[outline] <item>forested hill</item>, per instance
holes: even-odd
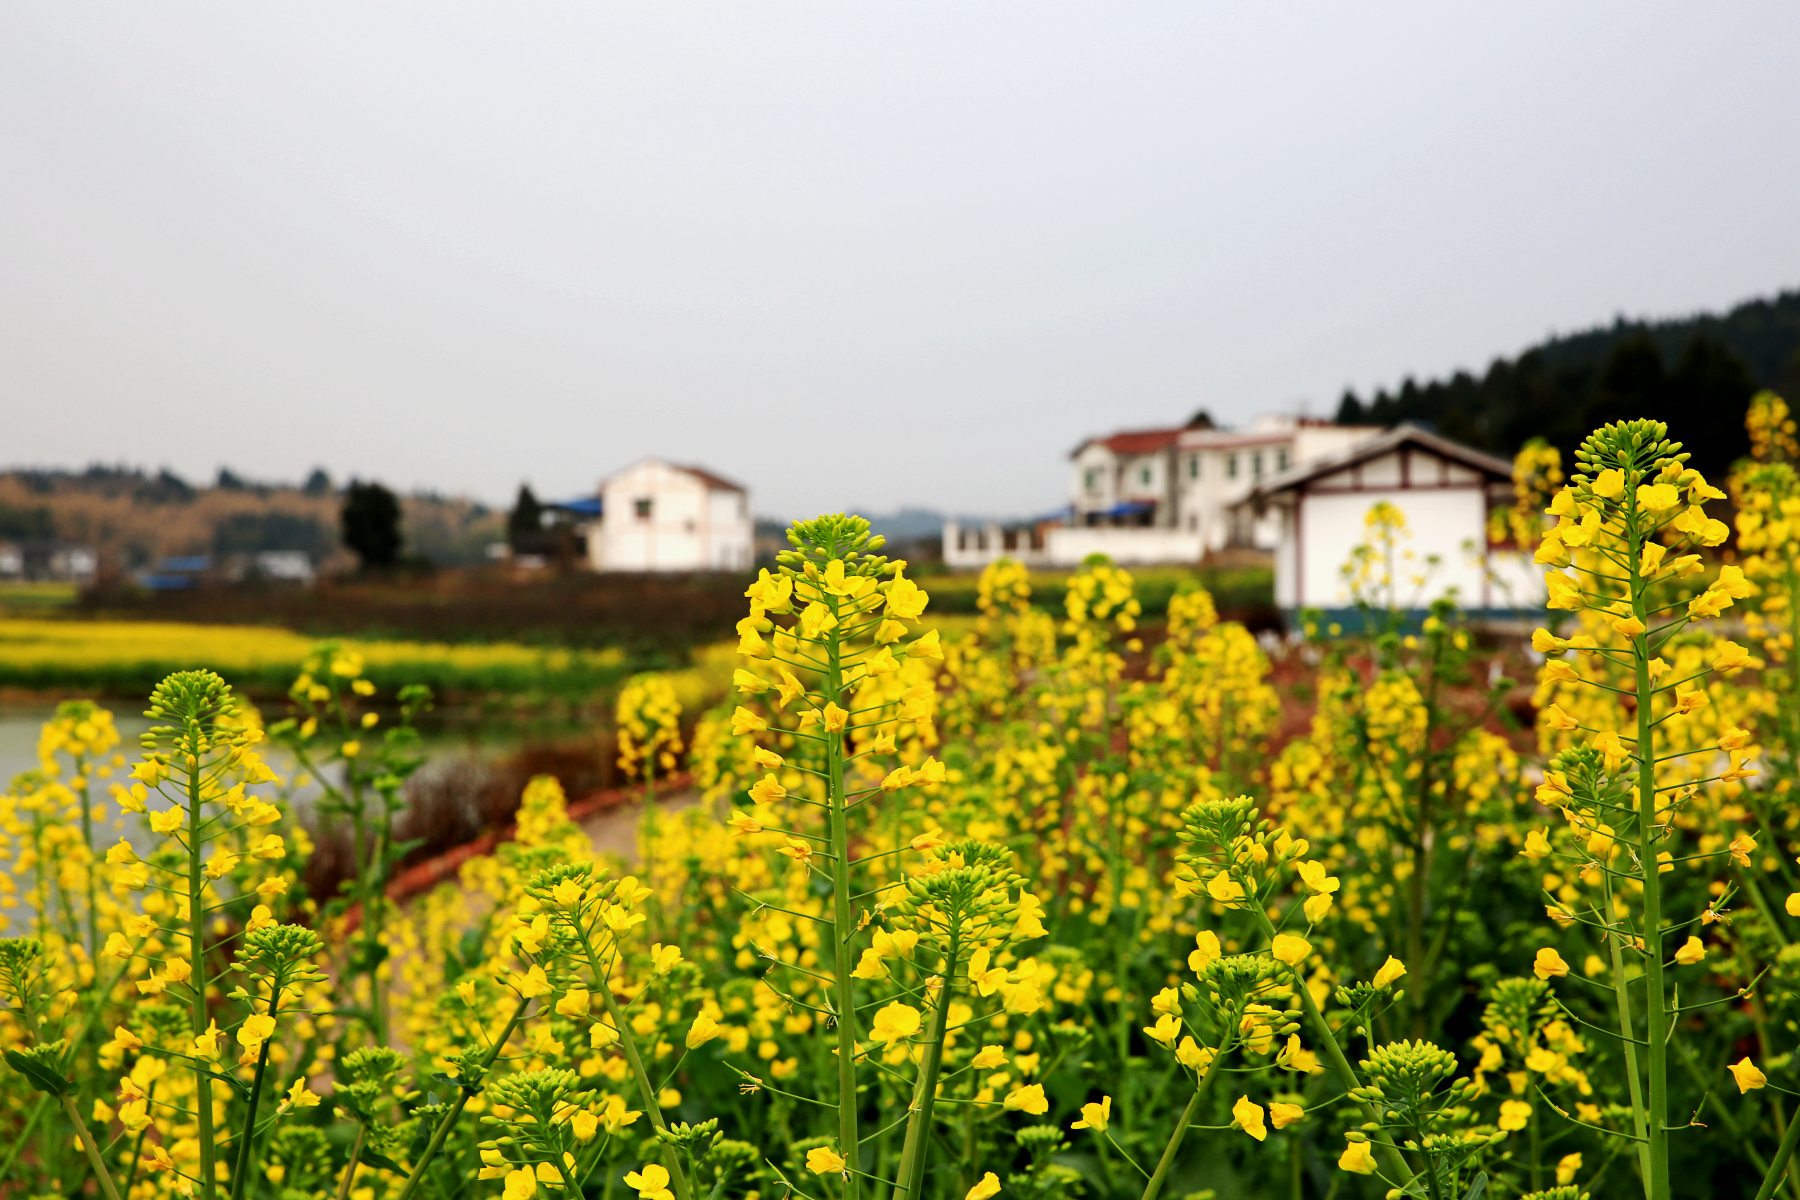
[[[1450,378],[1419,383],[1409,378],[1395,391],[1380,390],[1367,400],[1346,392],[1336,413],[1339,423],[1390,424],[1407,420],[1430,423],[1445,435],[1508,457],[1533,436],[1543,436],[1567,454],[1595,427],[1612,420],[1648,416],[1667,421],[1703,471],[1716,475],[1747,449],[1743,420],[1748,400],[1759,389],[1772,387],[1800,406],[1800,289],[1739,305],[1724,314],[1651,321],[1619,319],[1608,327],[1554,337],[1511,358],[1497,359],[1479,378],[1461,370]]]
[[[0,542],[64,541],[96,549],[107,569],[135,569],[168,555],[228,555],[268,550],[302,550],[317,564],[349,560],[340,543],[341,487],[318,469],[303,484],[255,482],[223,468],[214,483],[191,483],[166,469],[153,473],[137,467],[96,465],[80,470],[0,467]],[[486,545],[504,536],[504,515],[462,498],[424,493],[400,496],[405,554],[438,563],[482,562]]]

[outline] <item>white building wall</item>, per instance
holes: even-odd
[[[1302,607],[1298,590],[1302,572],[1299,565],[1303,551],[1299,538],[1295,536],[1295,507],[1283,504],[1271,514],[1278,526],[1278,538],[1274,558],[1274,593],[1276,608],[1290,612]]]
[[[1489,549],[1489,571],[1491,578],[1489,609],[1542,609],[1548,597],[1544,566],[1535,562],[1532,554],[1518,549]]]
[[[1284,539],[1297,553],[1277,557],[1277,604],[1285,608],[1344,608],[1354,604],[1343,570],[1354,548],[1368,540],[1367,514],[1374,505],[1385,500],[1405,516],[1407,534],[1397,542],[1397,555],[1412,551],[1411,559],[1397,559],[1395,601],[1401,607],[1423,607],[1453,590],[1461,607],[1476,609],[1492,606],[1491,589],[1483,569],[1486,505],[1482,486],[1405,488],[1378,486],[1369,475],[1380,459],[1363,465],[1364,490],[1351,492],[1306,491],[1298,503],[1299,538]],[[1427,569],[1426,558],[1435,554],[1442,560],[1435,568]],[[1413,577],[1427,575],[1427,585],[1421,590]],[[1299,579],[1292,578],[1297,563]]]
[[[1118,502],[1116,456],[1102,444],[1090,443],[1079,451],[1072,460],[1073,474],[1071,492],[1074,510],[1077,515],[1084,512],[1109,509]]]
[[[589,529],[589,560],[593,570],[615,572],[741,570],[749,567],[753,556],[753,529],[746,496],[741,492],[709,487],[692,473],[658,460],[648,460],[625,469],[606,480],[601,489],[603,516]]]
[[[1011,558],[1031,567],[1046,566],[1049,562],[1043,542],[1034,529],[1017,527],[1009,529],[994,521],[976,526],[967,526],[955,521],[947,521],[942,536],[942,552],[945,565],[953,569],[978,569],[1002,558]]]
[[[1198,535],[1183,530],[1153,527],[1051,527],[1045,534],[1045,560],[1050,566],[1077,567],[1089,556],[1096,553],[1104,554],[1117,563],[1138,565],[1198,562],[1205,549]]]
[[[744,492],[714,488],[708,491],[704,554],[710,569],[724,571],[743,571],[750,567],[753,557],[753,524],[747,496]]]
[[[1168,494],[1166,477],[1167,455],[1165,451],[1149,454],[1133,455],[1120,460],[1118,491],[1121,499],[1164,503]]]

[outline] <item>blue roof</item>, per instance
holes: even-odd
[[[211,558],[205,555],[165,557],[157,562],[156,571],[164,573],[188,573],[205,572],[211,568]]]
[[[598,517],[602,515],[602,500],[598,497],[584,497],[568,501],[552,503],[545,506],[550,508],[569,512],[577,515]]]
[[[1117,503],[1106,511],[1106,515],[1115,517],[1119,516],[1138,515],[1153,512],[1156,506],[1154,501],[1138,500],[1130,500]]]

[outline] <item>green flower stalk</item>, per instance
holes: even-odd
[[[920,617],[928,598],[904,573],[905,564],[878,554],[884,542],[861,517],[824,516],[792,526],[775,572],[763,571],[747,591],[751,612],[739,625],[740,651],[756,669],[738,669],[733,681],[745,697],[773,695],[775,711],[796,710],[787,731],[804,751],[792,765],[771,749],[758,747],[758,764],[770,770],[749,793],[762,811],[788,799],[823,810],[823,833],[787,821],[785,854],[804,869],[826,875],[830,886],[828,1014],[836,1032],[836,1156],[842,1158],[846,1200],[859,1200],[864,1172],[859,1115],[862,1100],[858,1072],[859,1021],[855,971],[867,916],[859,910],[855,871],[859,846],[850,829],[851,813],[869,799],[916,783],[942,780],[942,768],[929,761],[921,767],[897,766],[877,786],[851,790],[851,760],[894,753],[901,723],[928,724],[935,710],[936,692],[927,681],[892,689],[907,659],[942,657],[935,630],[907,641],[908,623]],[[741,708],[733,730],[754,735],[771,727],[767,717]],[[774,829],[783,822],[740,813],[732,822],[741,831]],[[803,778],[803,790],[790,791],[776,772],[791,768]]]
[[[1670,986],[1670,937],[1690,921],[1667,911],[1665,872],[1677,869],[1677,813],[1706,782],[1739,780],[1754,772],[1745,763],[1748,731],[1732,730],[1713,743],[1684,732],[1683,718],[1706,702],[1699,677],[1744,666],[1749,655],[1729,641],[1714,650],[1711,667],[1684,678],[1667,678],[1664,654],[1698,620],[1713,617],[1755,590],[1737,565],[1724,565],[1710,584],[1684,599],[1681,584],[1704,569],[1692,549],[1719,545],[1729,531],[1702,506],[1723,496],[1686,464],[1687,456],[1659,421],[1618,422],[1595,431],[1575,453],[1576,470],[1549,508],[1558,523],[1545,534],[1536,559],[1554,568],[1547,576],[1550,608],[1580,612],[1584,631],[1566,640],[1540,629],[1533,644],[1549,655],[1577,651],[1582,666],[1554,657],[1541,673],[1547,685],[1591,686],[1626,699],[1621,711],[1572,714],[1559,703],[1545,707],[1543,719],[1555,730],[1577,735],[1548,773],[1539,797],[1563,811],[1572,833],[1570,853],[1598,883],[1600,896],[1581,914],[1552,897],[1551,912],[1566,924],[1581,923],[1601,935],[1611,958],[1614,995],[1645,1200],[1671,1198],[1670,1135],[1682,1122],[1670,1099],[1670,1043],[1681,1015]],[[1739,837],[1728,848],[1680,857],[1680,869],[1730,856],[1747,864],[1755,840]],[[1675,763],[1694,754],[1723,759],[1722,771],[1677,781]],[[1535,964],[1540,979],[1569,973],[1554,949],[1545,948]],[[1714,915],[1727,897],[1723,893],[1707,909]]]

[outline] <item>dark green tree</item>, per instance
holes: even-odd
[[[344,545],[357,556],[361,568],[366,571],[390,567],[398,561],[402,540],[400,505],[394,493],[377,482],[352,481],[345,491],[341,515],[341,531]]]
[[[535,552],[534,548],[543,531],[543,509],[528,484],[521,484],[514,505],[509,514],[507,524],[509,542],[515,552]]]

